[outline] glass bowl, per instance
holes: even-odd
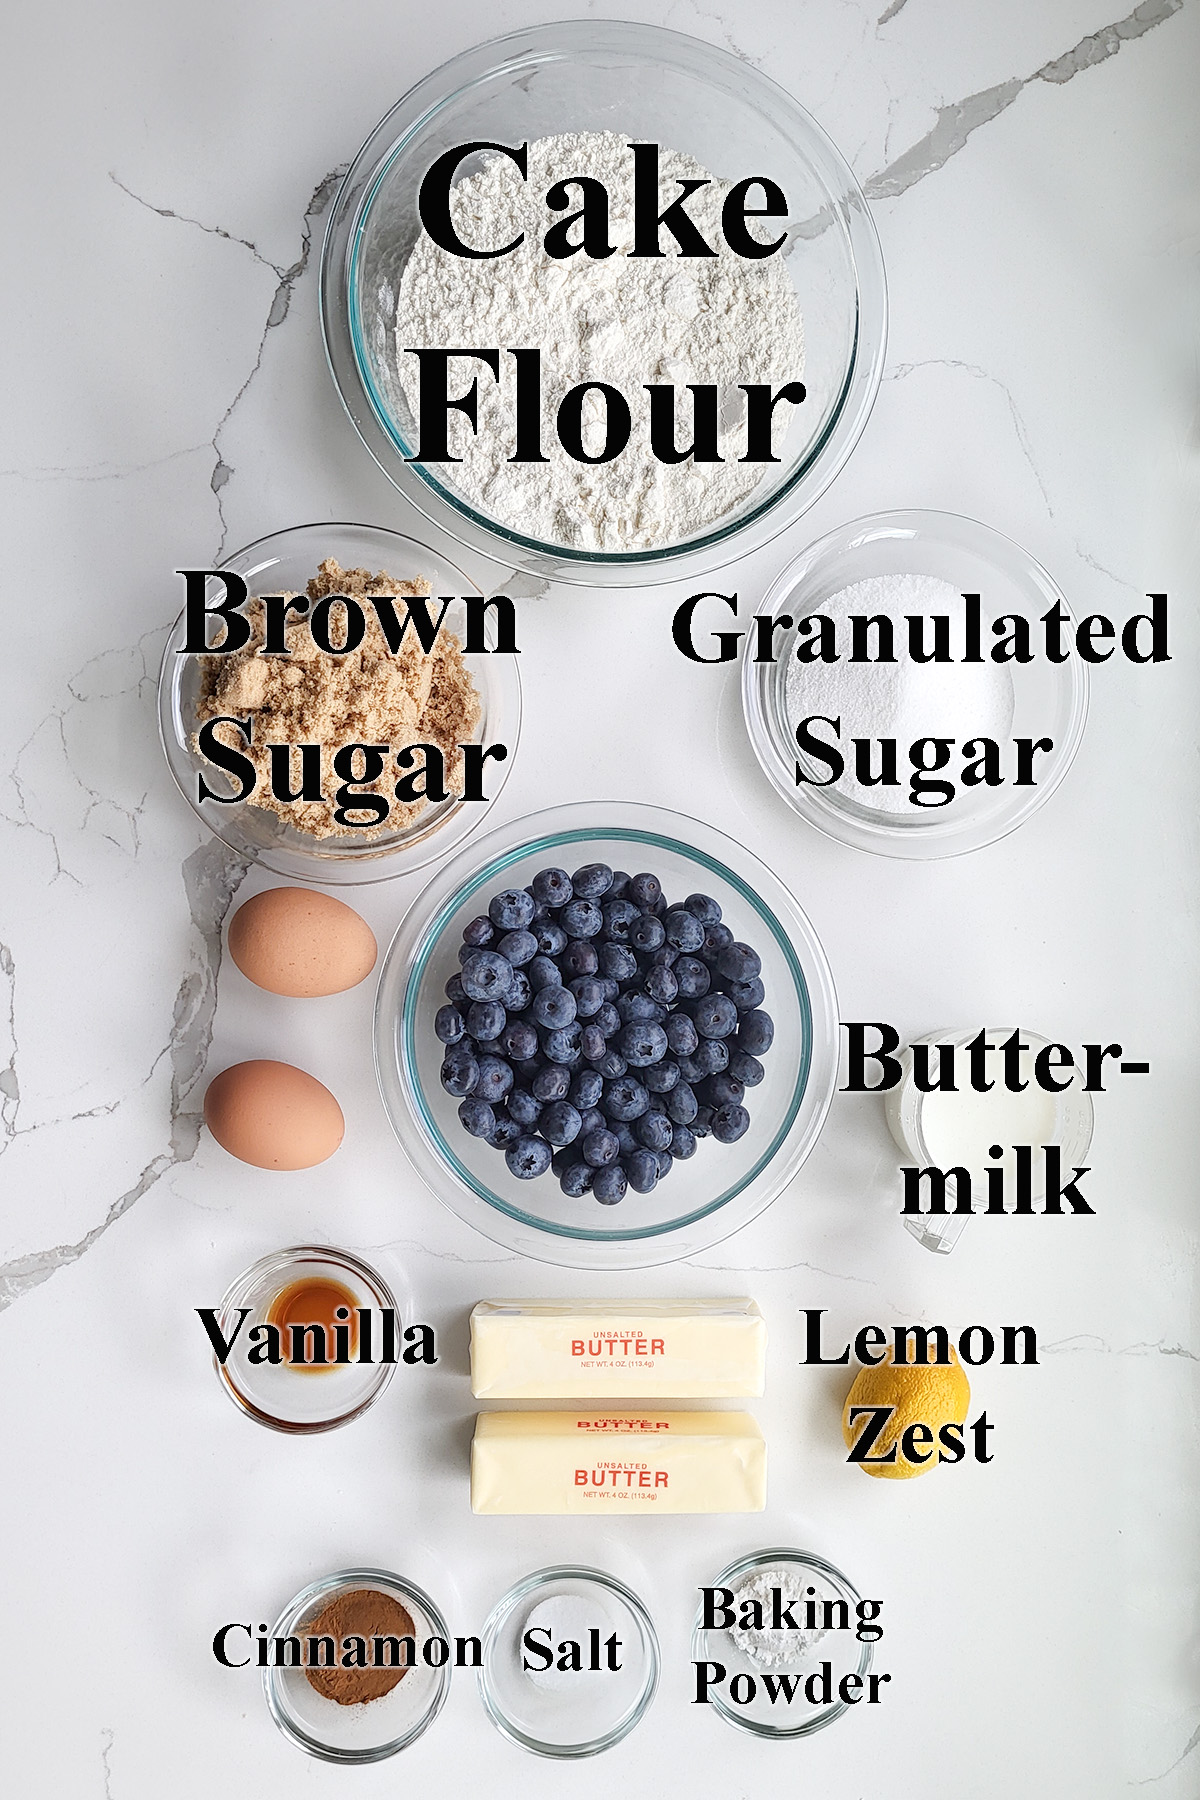
[[[684,35],[642,24],[592,19],[532,27],[477,46],[423,78],[385,117],[356,156],[332,209],[322,259],[320,293],[324,336],[332,374],[353,424],[382,471],[417,508],[465,546],[536,575],[593,586],[646,584],[706,573],[778,535],[825,491],[859,440],[878,389],[886,340],[886,289],[880,248],[862,191],[845,161],[811,116],[767,76],[727,52]],[[399,375],[394,323],[400,278],[419,231],[416,194],[430,164],[448,149],[472,141],[518,145],[550,135],[608,130],[689,154],[716,177],[770,176],[787,195],[789,246],[781,254],[800,299],[806,337],[805,402],[796,410],[780,459],[737,509],[685,540],[655,549],[626,552],[587,551],[529,537],[477,509],[456,490],[447,468],[409,463],[417,436]],[[477,154],[460,165],[463,176],[483,166]]]
[[[717,1627],[705,1629],[703,1604],[698,1611],[692,1639],[692,1656],[696,1663],[722,1663],[728,1675],[722,1685],[709,1687],[709,1703],[726,1722],[759,1737],[777,1739],[803,1738],[826,1726],[863,1699],[846,1701],[837,1690],[847,1675],[864,1680],[872,1664],[873,1642],[857,1640],[857,1608],[862,1597],[842,1573],[815,1554],[786,1547],[766,1549],[743,1557],[726,1567],[711,1585],[739,1590],[741,1584],[755,1575],[782,1572],[785,1604],[790,1600],[793,1580],[805,1599],[811,1585],[813,1605],[844,1603],[849,1628],[839,1629],[841,1612],[830,1612],[833,1628],[818,1624],[815,1638],[802,1624],[794,1655],[784,1652],[778,1660],[766,1661],[744,1649],[739,1632]],[[831,1664],[829,1701],[809,1701],[803,1686],[827,1660]],[[800,1680],[793,1700],[772,1700],[763,1680],[764,1674]],[[747,1696],[743,1704],[731,1696],[729,1688],[743,1676],[750,1680],[738,1683],[739,1694]]]
[[[960,516],[926,511],[897,511],[860,518],[818,540],[787,565],[766,593],[758,612],[801,619],[843,588],[871,578],[901,574],[935,576],[963,593],[980,594],[983,621],[1017,613],[1033,623],[1054,604],[1064,607],[1073,644],[1065,661],[1053,664],[1039,654],[1030,664],[1005,663],[1012,680],[1014,703],[1011,736],[1053,738],[1054,749],[1039,756],[1037,786],[957,787],[953,800],[938,809],[908,807],[903,814],[873,809],[836,787],[797,782],[797,742],[787,714],[786,683],[797,634],[793,628],[779,635],[776,662],[755,663],[749,639],[742,663],[742,701],[748,734],[759,761],[775,788],[800,815],[829,836],[860,849],[901,858],[940,858],[975,850],[1006,836],[1046,803],[1068,771],[1080,744],[1087,713],[1089,671],[1073,646],[1074,619],[1062,593],[1047,572],[1021,547],[987,526]],[[842,721],[841,748],[855,735],[876,736],[873,720]],[[906,777],[907,744],[897,747],[902,781]],[[828,767],[813,764],[813,772],[826,776]],[[953,758],[945,774],[956,774]]]
[[[1020,1119],[1021,1098],[1000,1090],[997,1094],[999,1118],[984,1131],[980,1118],[975,1152],[969,1154],[958,1145],[952,1157],[944,1140],[939,1144],[936,1122],[930,1131],[926,1114],[933,1096],[917,1088],[913,1075],[913,1044],[953,1044],[960,1060],[966,1045],[979,1034],[980,1027],[938,1030],[911,1041],[898,1055],[903,1077],[884,1097],[884,1112],[890,1133],[901,1152],[920,1168],[963,1166],[972,1177],[972,1200],[979,1211],[986,1207],[984,1170],[992,1141],[998,1137],[1005,1150],[1006,1204],[1013,1203],[1014,1160],[1007,1140],[1019,1131],[1021,1142],[1035,1136],[1034,1149],[1052,1143],[1060,1148],[1064,1169],[1081,1164],[1091,1144],[1094,1127],[1094,1106],[1091,1096],[1074,1076],[1060,1093],[1042,1091],[1039,1097],[1049,1122],[1033,1135]],[[924,1247],[938,1254],[950,1253],[972,1214],[954,1212],[958,1183],[952,1174],[947,1180],[947,1214],[900,1215],[903,1226]],[[1017,1035],[1028,1051],[1019,1058],[1021,1080],[1032,1081],[1032,1060],[1050,1045],[1046,1038],[1022,1028]],[[1029,1195],[1034,1205],[1045,1197],[1045,1161],[1034,1156]],[[1013,1035],[1014,1027],[984,1027],[986,1042],[997,1047]],[[964,1077],[958,1077],[959,1090],[965,1087]],[[981,1114],[988,1100],[981,1097]]]
[[[838,1018],[832,974],[809,920],[777,877],[740,846],[700,821],[642,804],[594,801],[556,808],[510,823],[441,869],[399,926],[384,960],[374,1013],[376,1064],[384,1105],[401,1145],[428,1188],[461,1219],[519,1254],[573,1268],[626,1269],[677,1260],[708,1248],[753,1219],[781,1193],[814,1147],[837,1080]],[[747,1097],[751,1128],[731,1147],[706,1139],[648,1195],[629,1194],[616,1206],[566,1198],[552,1172],[524,1182],[509,1174],[503,1153],[466,1134],[438,1078],[444,1050],[432,1030],[448,976],[458,971],[461,928],[504,888],[523,886],[544,866],[578,867],[593,861],[657,875],[671,898],[703,890],[718,901],[735,937],[751,944],[762,957],[765,1007],[776,1023],[773,1047],[763,1056],[764,1079]]]
[[[390,1693],[372,1701],[343,1705],[319,1693],[309,1682],[304,1667],[268,1666],[263,1673],[264,1690],[271,1715],[285,1736],[309,1754],[327,1762],[362,1765],[389,1757],[413,1743],[430,1725],[446,1701],[451,1677],[451,1658],[439,1665],[416,1661]],[[354,1568],[332,1574],[308,1586],[287,1605],[273,1629],[272,1638],[301,1635],[318,1613],[341,1595],[366,1588],[385,1594],[405,1607],[414,1622],[417,1655],[428,1638],[440,1638],[453,1649],[445,1621],[435,1604],[417,1586],[389,1572],[370,1568]]]
[[[305,1279],[327,1279],[351,1292],[353,1307],[371,1308],[374,1354],[384,1349],[381,1312],[388,1308],[399,1321],[397,1304],[387,1284],[370,1267],[349,1252],[327,1246],[302,1245],[265,1256],[242,1273],[228,1289],[218,1314],[218,1327],[226,1341],[233,1337],[233,1346],[223,1366],[214,1354],[214,1366],[225,1391],[241,1410],[259,1423],[290,1434],[310,1434],[344,1425],[364,1412],[381,1394],[394,1374],[395,1362],[352,1362],[323,1369],[297,1368],[286,1361],[277,1365],[250,1363],[250,1331],[267,1320],[273,1304],[286,1287]],[[238,1314],[244,1307],[248,1315],[239,1329]],[[327,1342],[327,1353],[332,1359],[334,1346]],[[358,1348],[351,1338],[351,1354]]]
[[[485,1625],[479,1691],[487,1715],[506,1738],[535,1754],[558,1759],[579,1759],[603,1752],[622,1740],[642,1720],[657,1691],[660,1663],[657,1636],[649,1615],[639,1598],[618,1579],[593,1568],[564,1565],[538,1571],[522,1579],[496,1604]],[[535,1658],[536,1674],[525,1671],[523,1641],[533,1609],[553,1600],[579,1603],[580,1624],[564,1623],[564,1638],[576,1631],[599,1628],[601,1646],[613,1633],[620,1639],[618,1671],[603,1667],[562,1674],[555,1667],[539,1682],[540,1659]],[[577,1635],[582,1657],[590,1663],[592,1639]],[[553,1625],[545,1624],[557,1653]],[[564,1621],[572,1620],[564,1605]]]
[[[467,662],[482,705],[477,741],[506,744],[508,760],[486,763],[487,801],[466,803],[454,797],[429,806],[406,827],[320,839],[295,829],[270,810],[250,804],[198,800],[198,778],[202,772],[209,787],[234,792],[232,780],[200,755],[192,744],[200,689],[200,657],[183,653],[186,620],[181,612],[167,640],[158,680],[159,733],[170,770],[183,796],[205,826],[241,856],[289,879],[328,885],[363,884],[410,872],[457,847],[475,830],[502,789],[517,753],[521,714],[520,679],[514,655],[471,655]],[[439,553],[398,532],[352,523],[314,523],[271,534],[240,550],[220,565],[245,579],[251,595],[303,590],[323,559],[333,556],[344,568],[365,567],[403,579],[427,578],[433,595],[456,595],[443,623],[462,640],[465,629],[464,596],[479,594],[478,586]],[[487,610],[484,633],[489,647],[495,643],[495,613]],[[224,596],[223,585],[209,582],[209,604]]]

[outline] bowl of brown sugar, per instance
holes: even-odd
[[[452,1657],[446,1624],[436,1605],[417,1586],[391,1573],[372,1568],[353,1568],[332,1574],[308,1586],[289,1603],[260,1649],[267,1657],[262,1676],[268,1707],[283,1735],[309,1754],[326,1761],[348,1764],[379,1761],[407,1747],[426,1730],[443,1706],[449,1689]]]
[[[219,572],[187,575],[187,603],[168,636],[159,677],[159,729],[169,767],[184,797],[205,825],[240,855],[286,877],[325,884],[362,884],[409,872],[461,844],[482,821],[502,787],[516,753],[521,710],[512,601],[485,597],[464,573],[426,545],[391,530],[347,523],[299,526],[256,541],[223,562]]]

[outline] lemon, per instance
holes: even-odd
[[[964,1425],[970,1402],[970,1384],[952,1348],[950,1365],[895,1365],[893,1348],[884,1363],[861,1369],[850,1388],[843,1411],[842,1428],[847,1446],[853,1447],[864,1430],[870,1430],[871,1416],[861,1414],[851,1423],[852,1408],[892,1406],[891,1416],[867,1453],[873,1460],[897,1445],[895,1461],[885,1463],[872,1460],[857,1465],[871,1476],[907,1480],[938,1466],[938,1431],[943,1424]],[[933,1443],[921,1446],[930,1456],[924,1463],[908,1461],[899,1442],[905,1429],[911,1424],[923,1424],[933,1433]]]

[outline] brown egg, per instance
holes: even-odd
[[[233,961],[247,978],[266,991],[293,997],[317,997],[338,993],[356,986],[371,973],[377,958],[377,942],[369,926],[353,909],[329,895],[295,887],[278,887],[255,895],[238,908],[229,924],[228,947]]]
[[[316,1078],[292,1066],[270,1060],[250,1060],[225,1069],[210,1082],[204,1100],[204,1118],[213,1136],[229,1153],[247,1163],[271,1170],[291,1170],[311,1167],[326,1160],[338,1148],[344,1134],[344,1118],[337,1100]]]

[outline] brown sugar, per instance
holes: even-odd
[[[315,1639],[331,1638],[336,1666],[307,1666],[304,1673],[316,1692],[341,1705],[363,1704],[389,1694],[407,1672],[406,1659],[415,1661],[417,1647],[415,1623],[406,1608],[392,1596],[374,1589],[357,1589],[337,1595],[308,1622],[302,1634],[307,1641],[305,1662],[318,1653]],[[384,1643],[388,1639],[400,1640],[396,1649]],[[348,1667],[342,1659],[349,1654],[356,1660]],[[393,1666],[388,1658],[395,1657],[400,1666]]]
[[[258,655],[264,639],[264,608],[253,598],[244,607],[252,634],[242,650],[203,657],[197,726],[219,716],[254,717],[251,744],[231,726],[217,727],[221,740],[251,759],[258,779],[249,803],[273,812],[295,828],[319,838],[362,833],[368,824],[339,824],[331,799],[282,801],[271,793],[269,745],[322,745],[326,790],[333,794],[339,782],[328,771],[336,751],[350,744],[388,745],[393,753],[378,781],[353,784],[364,793],[380,793],[391,809],[380,830],[406,829],[431,804],[423,797],[407,803],[396,798],[394,752],[415,743],[433,743],[443,754],[447,792],[461,793],[461,744],[473,741],[483,710],[458,638],[444,626],[427,654],[410,627],[393,653],[370,604],[363,605],[366,628],[361,644],[344,654],[332,655],[315,645],[305,622],[289,613],[284,629],[289,655]],[[430,593],[428,582],[398,580],[383,572],[344,568],[327,558],[305,588],[311,602],[336,594],[368,603],[372,596],[411,597]],[[300,789],[300,751],[292,751],[292,792]]]

